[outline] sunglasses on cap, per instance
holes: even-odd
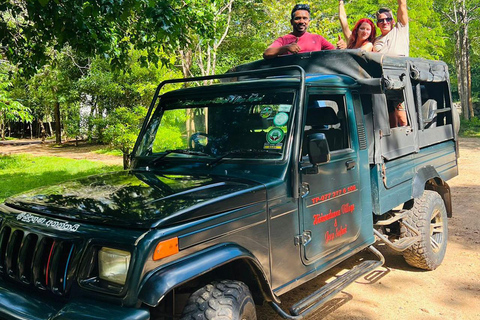
[[[392,18],[388,17],[390,18],[379,19],[378,18],[377,23],[391,23],[393,20],[393,18]]]

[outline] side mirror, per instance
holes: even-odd
[[[308,142],[308,153],[310,162],[314,165],[320,164],[321,163],[325,163],[330,161],[330,152],[328,144],[326,137],[324,133],[315,133],[307,136]]]

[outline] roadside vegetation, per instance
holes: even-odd
[[[460,132],[460,136],[465,137],[476,137],[480,138],[480,118],[476,117],[471,118],[473,119],[467,120],[462,119],[461,121]]]
[[[267,0],[222,0],[216,1],[192,0],[178,1],[168,0],[160,1],[138,0],[123,2],[93,0],[86,2],[70,0],[61,1],[45,0],[6,0],[0,7],[0,136],[0,140],[12,137],[45,139],[51,137],[59,144],[66,139],[81,139],[105,144],[122,153],[126,162],[157,85],[166,79],[208,75],[224,72],[239,64],[261,59],[263,51],[274,39],[291,31],[289,14],[296,0],[277,1]],[[410,27],[410,56],[445,60],[449,66],[453,93],[462,104],[462,118],[474,122],[475,110],[474,105],[480,101],[480,7],[476,1],[428,0],[408,0]],[[333,44],[342,32],[338,19],[338,0],[304,1],[311,6],[312,17],[309,32],[321,34]],[[382,5],[397,9],[397,0],[354,0],[346,3],[350,27],[360,18],[367,17],[374,19],[374,14]],[[477,128],[464,122],[466,135]],[[173,84],[165,90],[176,89]]]
[[[31,155],[23,154],[17,155],[0,156],[0,203],[4,201],[9,196],[38,187],[43,186],[53,185],[63,181],[111,171],[120,170],[122,166],[109,166],[99,162],[84,160],[79,160],[56,157],[45,156],[35,157]]]

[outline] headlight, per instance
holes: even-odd
[[[125,283],[128,270],[130,262],[131,256],[130,252],[110,248],[106,247],[102,247],[98,252],[99,272],[99,278],[103,280],[109,281],[117,284],[124,285]]]

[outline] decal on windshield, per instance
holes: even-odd
[[[213,103],[216,104],[239,104],[247,102],[252,103],[259,102],[264,99],[265,95],[261,95],[257,93],[253,93],[249,95],[230,95],[226,97],[217,97],[213,99],[195,100],[179,100],[172,104],[175,106],[187,106],[204,105],[208,105]]]
[[[281,104],[280,106],[279,104],[278,112],[287,112],[287,113],[291,111],[291,109],[292,105],[285,104]]]
[[[265,143],[263,149],[274,150],[281,150],[283,146],[283,143],[275,144],[273,144]]]
[[[261,117],[265,119],[271,116],[273,112],[273,108],[271,107],[265,107],[261,110],[260,115]]]
[[[36,224],[49,227],[53,229],[62,230],[60,231],[76,232],[79,228],[81,224],[71,224],[67,222],[62,222],[58,221],[35,216],[29,213],[21,213],[17,215],[16,220],[27,223]]]
[[[273,121],[276,126],[281,126],[285,125],[288,121],[289,115],[283,112],[281,112],[276,115],[275,116]]]
[[[283,141],[285,135],[282,129],[278,128],[272,128],[267,134],[266,139],[269,144],[278,144]]]

